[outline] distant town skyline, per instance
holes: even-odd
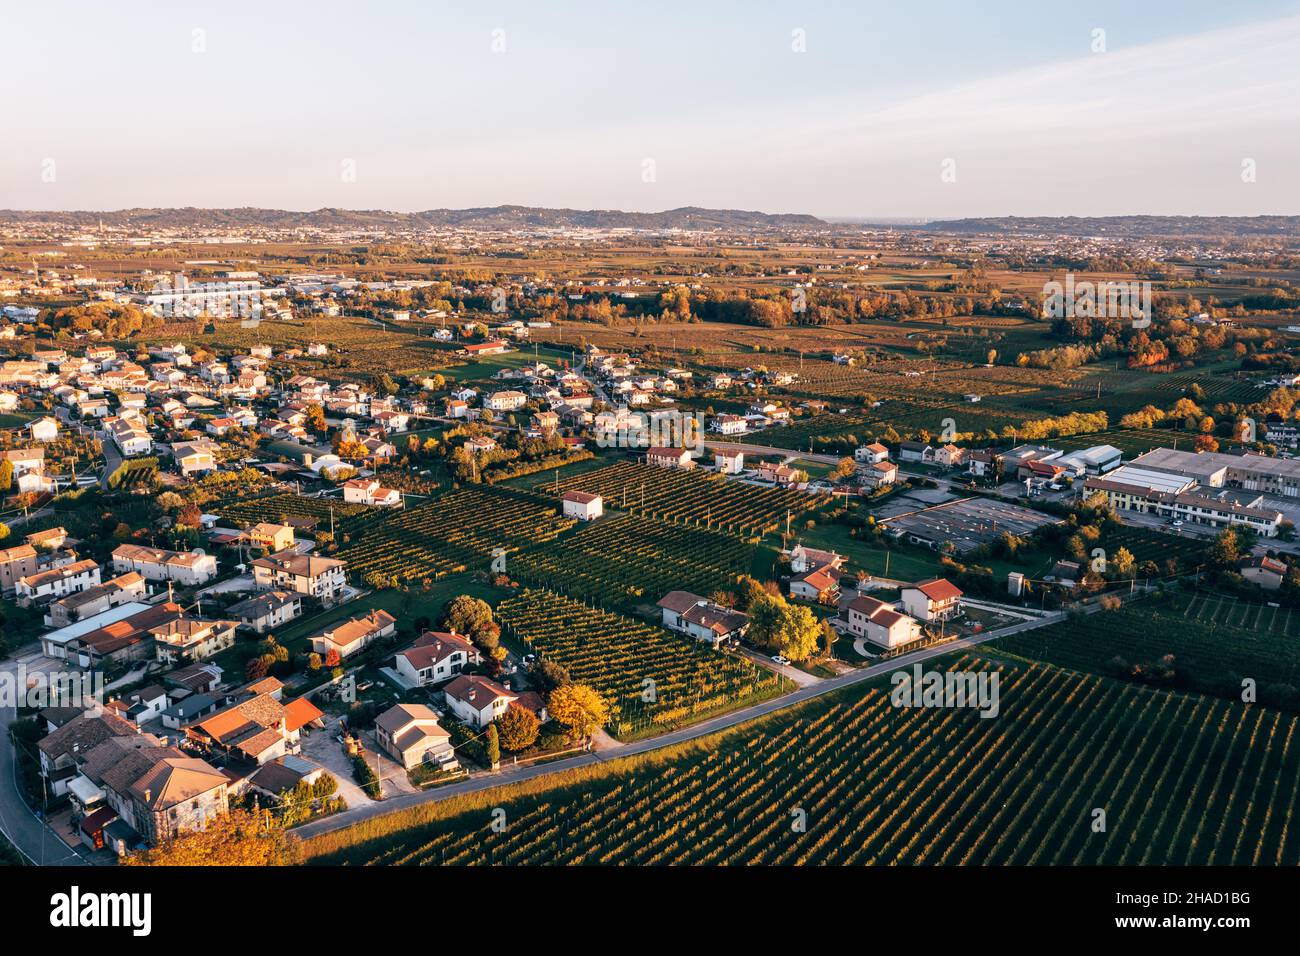
[[[1013,0],[990,12],[953,1],[917,7],[725,2],[617,9],[586,2],[455,8],[401,2],[373,5],[142,4],[126,9],[55,0],[9,10],[4,20],[11,51],[0,83],[10,134],[0,158],[0,209],[87,210],[180,206],[416,210],[504,205],[655,211],[691,206],[812,214],[825,218],[920,220],[984,216],[1229,215],[1300,214],[1300,1],[1262,0],[1228,6],[1200,0],[1133,5],[1107,0],[1059,9]]]

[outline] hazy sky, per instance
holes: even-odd
[[[300,209],[328,206],[405,210],[502,204],[655,210],[691,205],[849,216],[1096,215],[1133,213],[1300,214],[1300,0],[1064,2],[1060,0],[917,2],[497,2],[77,2],[9,0],[0,11],[4,56],[0,69],[0,207],[48,209],[246,205]]]

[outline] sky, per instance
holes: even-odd
[[[708,0],[652,2],[343,2],[138,0],[121,3],[7,0],[0,8],[5,54],[0,80],[0,208],[53,210],[183,206],[420,210],[505,204],[654,211],[688,205],[863,218],[1023,215],[1300,214],[1300,0],[1124,0],[1016,0],[901,2]]]

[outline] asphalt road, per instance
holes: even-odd
[[[595,764],[654,751],[710,735],[798,704],[933,658],[1002,637],[1054,623],[1065,616],[1061,612],[1039,619],[1020,622],[976,636],[920,650],[850,673],[802,687],[786,695],[656,737],[549,763],[504,767],[497,772],[477,774],[465,781],[416,794],[404,795],[369,806],[346,811],[299,827],[294,832],[304,839],[345,828],[384,814],[422,804],[436,802]]]

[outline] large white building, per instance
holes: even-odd
[[[1283,519],[1282,511],[1268,505],[1263,495],[1253,491],[1235,491],[1228,484],[1229,466],[1201,455],[1190,455],[1187,460],[1145,455],[1128,465],[1123,465],[1102,476],[1090,477],[1084,483],[1085,493],[1104,492],[1109,506],[1117,510],[1151,514],[1167,519],[1216,527],[1245,526],[1264,536],[1275,536]],[[1147,467],[1148,459],[1169,469]],[[1240,470],[1236,482],[1246,480]],[[1236,460],[1235,456],[1216,457]]]

